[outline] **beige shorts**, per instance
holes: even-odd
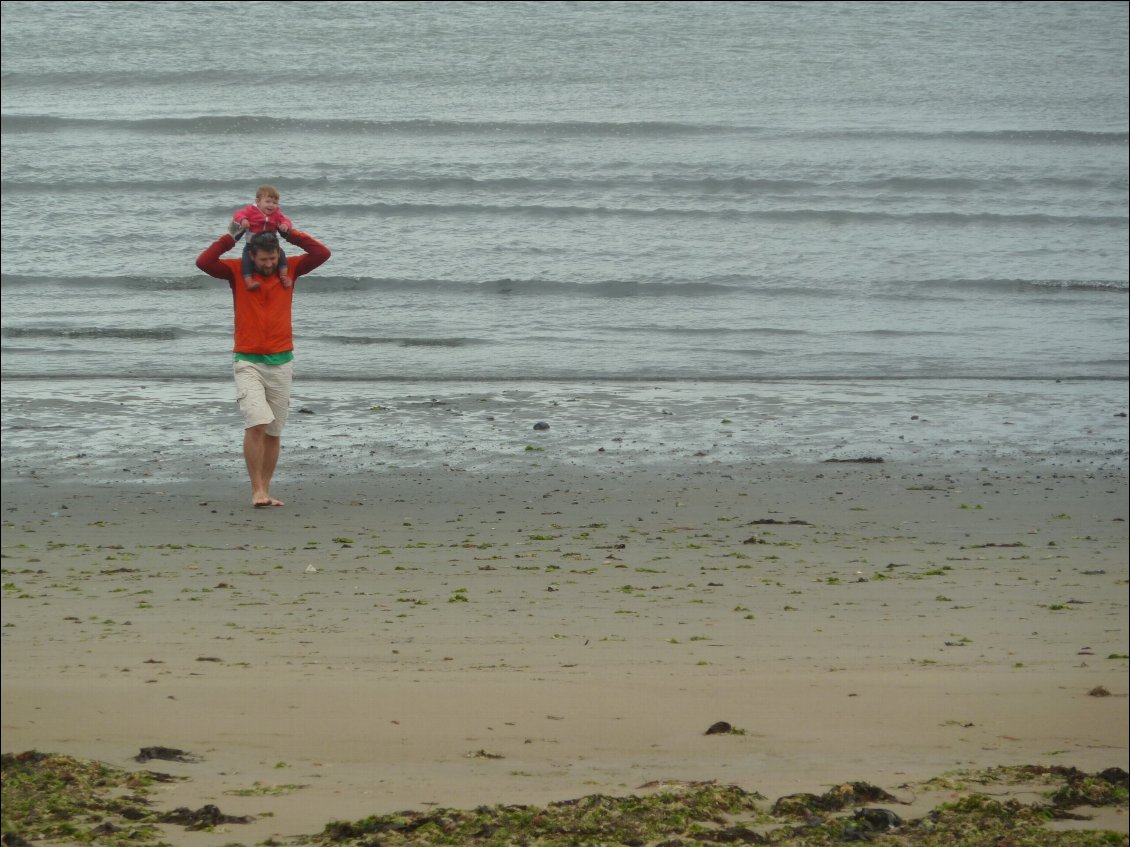
[[[267,424],[266,434],[280,436],[287,420],[294,363],[290,362],[280,365],[266,365],[248,361],[236,360],[233,366],[236,389],[236,400],[246,428]]]

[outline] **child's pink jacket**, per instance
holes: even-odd
[[[284,225],[289,229],[293,229],[293,224],[278,208],[269,216],[265,216],[254,203],[235,211],[233,221],[240,222],[246,219],[250,225],[251,234],[267,231],[277,231],[280,225]]]

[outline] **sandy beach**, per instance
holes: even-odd
[[[177,836],[177,843],[209,845],[318,832],[327,821],[410,808],[555,801],[594,793],[625,794],[662,780],[719,780],[773,797],[860,779],[891,789],[958,769],[1020,764],[1066,765],[1090,771],[1127,766],[1127,483],[1123,470],[1069,470],[1030,465],[953,472],[885,463],[723,464],[699,456],[655,466],[562,467],[532,456],[525,472],[474,474],[445,469],[279,481],[283,509],[252,510],[238,481],[87,486],[25,478],[4,482],[3,750],[65,753],[133,769],[140,748],[161,745],[188,751],[198,761],[149,763],[191,780],[161,788],[161,806],[219,805],[226,814],[260,816],[251,824]],[[716,721],[726,721],[743,734],[704,735]],[[1125,815],[1112,810],[1101,824],[1126,831]]]

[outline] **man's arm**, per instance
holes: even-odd
[[[227,265],[220,261],[220,257],[235,245],[235,238],[229,234],[224,234],[200,254],[196,261],[196,266],[205,273],[216,278],[231,282],[235,281],[233,271]]]
[[[304,232],[293,229],[285,233],[280,233],[284,239],[305,251],[305,255],[297,257],[298,261],[294,262],[293,278],[295,279],[317,268],[326,262],[331,256],[330,250],[321,242]]]

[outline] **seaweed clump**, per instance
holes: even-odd
[[[1092,774],[1066,767],[1024,766],[961,772],[915,785],[920,788],[942,787],[961,796],[936,806],[923,817],[910,820],[876,804],[901,803],[891,793],[865,782],[844,782],[821,794],[790,794],[769,807],[762,794],[711,782],[649,783],[641,788],[663,785],[659,793],[618,797],[596,794],[539,807],[523,805],[481,806],[472,810],[440,809],[371,816],[354,822],[334,821],[319,834],[291,837],[286,843],[338,847],[711,847],[722,844],[826,847],[861,842],[892,847],[1128,847],[1127,834],[1096,829],[1053,830],[1046,825],[1055,820],[1088,820],[1072,810],[1108,806],[1126,810],[1130,775],[1119,767]],[[166,847],[157,825],[174,824],[195,830],[251,820],[225,815],[215,806],[160,813],[152,809],[146,795],[150,784],[177,778],[147,771],[132,773],[96,762],[35,752],[3,756],[3,846],[12,847],[36,841],[116,847]],[[1040,803],[1020,802],[1009,786],[1038,787],[1042,796]],[[991,784],[1004,789],[990,796],[978,787]]]
[[[1125,772],[1115,768],[1092,775],[1073,769],[1029,766],[962,773],[963,781],[975,784],[1008,783],[1046,786],[1048,802],[1026,804],[1015,799],[997,800],[975,790],[967,796],[938,806],[924,817],[907,821],[891,810],[870,804],[903,802],[884,790],[865,782],[842,783],[821,794],[796,794],[781,798],[767,810],[762,795],[711,783],[688,783],[680,789],[643,797],[594,795],[547,806],[484,806],[471,811],[444,809],[370,817],[356,822],[335,822],[303,842],[321,847],[440,847],[447,844],[468,847],[709,847],[720,844],[744,844],[823,847],[862,842],[893,847],[1127,847],[1126,834],[1089,829],[1054,831],[1046,825],[1056,819],[1087,820],[1069,810],[1077,805],[1126,805]]]
[[[1120,768],[1111,768],[1094,775],[1076,771],[1057,791],[1053,792],[1050,798],[1054,807],[1068,809],[1082,806],[1099,807],[1126,804],[1130,795],[1130,774]]]
[[[799,817],[805,818],[820,812],[838,811],[852,805],[881,802],[898,802],[897,798],[882,789],[864,782],[851,782],[836,786],[821,795],[806,793],[790,795],[778,799],[772,809],[774,816]]]
[[[208,805],[195,811],[182,807],[168,813],[153,810],[148,798],[149,787],[156,783],[179,781],[184,778],[150,771],[129,772],[102,763],[61,755],[30,751],[0,756],[0,784],[2,788],[2,840],[4,845],[18,845],[41,839],[69,843],[165,847],[158,824],[175,824],[190,830],[207,830],[224,823],[249,823],[251,818],[224,815],[216,806]]]
[[[155,782],[174,779],[150,772],[131,773],[100,763],[67,756],[30,751],[18,754],[4,754],[0,759],[0,780],[2,784],[2,825],[5,843],[31,839],[50,839],[94,843],[148,843],[158,836],[148,805],[147,787]]]
[[[1094,774],[1089,774],[1074,767],[1025,765],[1027,766],[994,767],[978,771],[963,771],[928,781],[924,786],[952,790],[966,790],[971,783],[977,785],[1036,785],[1049,789],[1044,793],[1050,809],[1064,811],[1082,806],[1097,807],[1125,805],[1130,801],[1130,774],[1121,768],[1113,767]]]
[[[943,804],[912,825],[912,836],[907,843],[929,845],[963,845],[993,847],[997,845],[1016,845],[1020,847],[1075,847],[1124,844],[1124,837],[1120,834],[1089,831],[1057,832],[1045,828],[1045,824],[1057,817],[1054,808],[1038,804],[1029,806],[1014,799],[1002,801],[980,794],[973,794],[951,803]]]
[[[765,798],[734,786],[722,786],[711,783],[691,783],[681,789],[647,796],[612,797],[600,794],[550,804],[544,808],[521,805],[482,806],[472,811],[445,809],[371,817],[351,823],[331,822],[313,842],[318,844],[427,845],[539,845],[546,847],[573,845],[674,845],[708,843],[767,843],[745,825],[733,825],[731,815],[757,816],[757,801]]]

